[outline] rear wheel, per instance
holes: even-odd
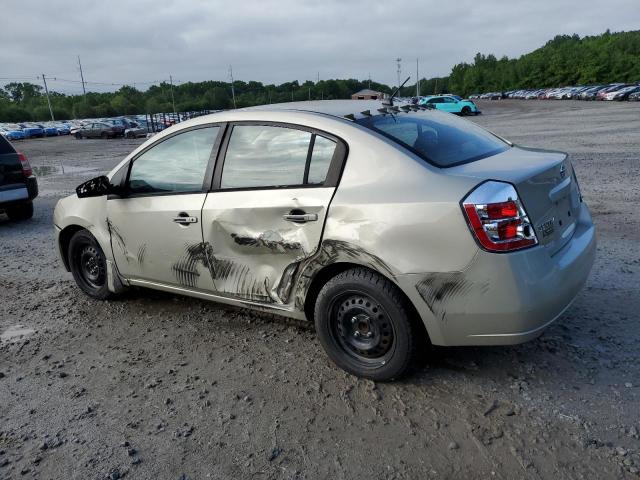
[[[100,300],[105,300],[113,295],[108,289],[107,282],[107,269],[105,256],[100,246],[95,238],[86,230],[80,230],[74,234],[69,243],[68,252],[69,265],[74,278],[77,284],[87,295]]]
[[[420,336],[403,298],[395,285],[380,275],[363,268],[354,268],[346,271],[331,279],[320,291],[315,306],[315,324],[319,339],[328,355],[336,365],[354,375],[380,381],[392,380],[406,373],[414,360],[416,347],[420,340]]]
[[[27,203],[21,204],[10,208],[6,210],[7,216],[12,220],[20,221],[29,219],[33,217],[34,210],[32,201]]]

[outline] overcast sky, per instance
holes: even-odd
[[[3,0],[0,15],[0,86],[13,80],[39,82],[36,77],[42,73],[51,78],[50,88],[68,93],[80,93],[79,75],[76,55],[81,57],[85,78],[89,82],[134,84],[143,90],[151,82],[173,77],[175,81],[228,80],[228,68],[232,64],[235,79],[279,83],[296,79],[300,81],[333,78],[369,78],[389,84],[397,84],[395,58],[401,56],[403,76],[415,76],[416,58],[420,58],[420,77],[445,76],[455,63],[471,60],[476,52],[518,56],[540,46],[557,34],[587,35],[640,28],[640,0],[550,0],[525,1],[507,0],[458,0],[454,1],[400,0],[375,1],[353,0],[236,0],[232,2],[196,0],[113,0],[78,2]],[[120,87],[88,83],[92,91],[112,90]]]

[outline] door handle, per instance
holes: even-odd
[[[284,215],[283,218],[284,220],[296,223],[304,223],[312,221],[318,221],[318,215],[314,213],[313,214],[309,214],[302,212],[299,213],[289,213]]]
[[[173,218],[172,221],[179,224],[186,226],[191,225],[189,224],[197,223],[198,221],[197,217],[191,216],[189,216],[186,212],[182,212],[178,214],[178,216]]]

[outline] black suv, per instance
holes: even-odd
[[[0,135],[0,213],[4,212],[13,220],[25,220],[33,217],[33,205],[32,201],[38,194],[37,180],[27,159],[22,153],[17,152],[10,142]]]

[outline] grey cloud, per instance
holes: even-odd
[[[446,75],[455,63],[471,60],[476,52],[518,56],[538,47],[558,33],[598,34],[609,28],[614,31],[638,28],[640,16],[637,0],[609,0],[604,9],[600,0],[546,0],[517,2],[501,0],[441,2],[414,0],[397,0],[390,2],[324,0],[320,2],[304,0],[280,0],[222,2],[198,0],[168,1],[147,0],[64,3],[29,0],[19,2],[10,0],[3,5],[0,21],[0,43],[3,47],[0,77],[34,77],[44,72],[54,78],[78,80],[76,54],[81,55],[87,81],[110,83],[130,83],[166,79],[171,74],[180,81],[214,79],[227,80],[228,64],[233,64],[235,78],[277,83],[292,80],[315,79],[317,71],[324,78],[368,77],[390,84],[396,83],[394,58],[402,56],[404,74],[415,75],[415,57],[421,58],[421,76]],[[79,85],[52,80],[52,89],[78,93]],[[94,90],[112,89],[108,86],[91,85]]]

